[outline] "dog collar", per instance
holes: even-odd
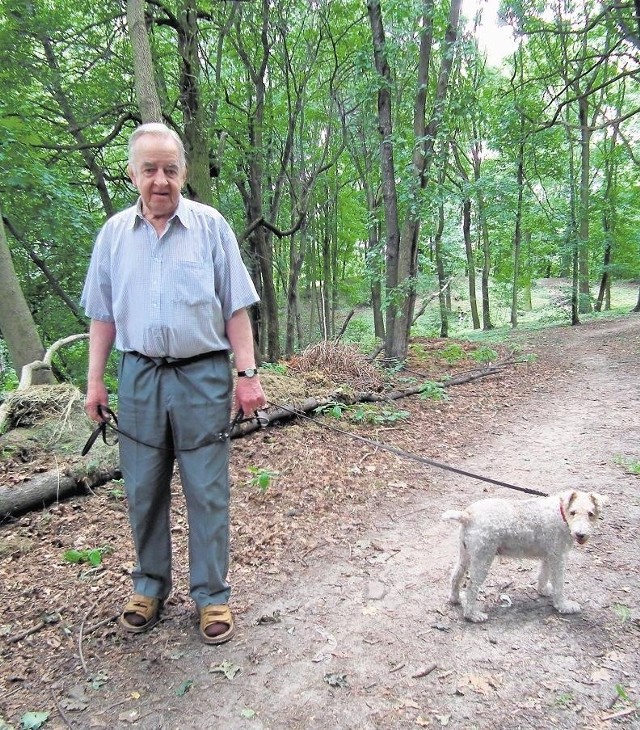
[[[560,502],[559,505],[560,514],[563,520],[567,525],[568,523],[564,509],[562,502]]]

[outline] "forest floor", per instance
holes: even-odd
[[[10,520],[0,527],[0,728],[191,730],[400,729],[422,727],[479,730],[640,728],[640,581],[638,567],[640,480],[630,467],[640,461],[640,314],[510,335],[507,344],[537,357],[489,376],[447,389],[448,400],[435,401],[413,396],[393,403],[411,415],[404,421],[390,412],[375,425],[322,416],[273,426],[232,441],[232,605],[237,621],[237,636],[225,646],[207,647],[198,640],[195,612],[189,598],[185,512],[177,477],[173,502],[174,588],[159,625],[146,635],[123,636],[114,619],[129,594],[133,555],[121,485],[116,483]],[[591,541],[569,553],[566,593],[583,605],[579,615],[560,615],[535,592],[536,566],[532,561],[496,560],[481,595],[489,622],[471,625],[447,601],[449,576],[457,555],[457,526],[440,520],[441,513],[490,495],[526,500],[530,496],[415,462],[322,425],[329,424],[402,450],[550,494],[572,487],[607,494],[611,501]],[[467,360],[452,367],[429,353],[443,342],[425,341],[412,347],[412,372],[432,378],[472,366]],[[16,481],[51,464],[50,454],[45,462],[8,460],[0,479]],[[100,565],[73,564],[63,558],[65,551],[104,547]]]

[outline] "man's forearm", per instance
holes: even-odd
[[[114,323],[97,320],[92,320],[90,327],[89,361],[88,378],[88,383],[94,383],[103,381],[107,361],[115,340],[116,329]]]
[[[236,311],[227,322],[226,327],[226,333],[230,343],[234,356],[235,365],[238,370],[242,370],[255,367],[256,363],[255,360],[253,334],[250,320],[246,309],[241,309]]]

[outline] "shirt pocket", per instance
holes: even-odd
[[[173,303],[191,306],[211,305],[215,298],[215,277],[212,265],[194,262],[181,262],[180,266],[176,269],[172,297]]]

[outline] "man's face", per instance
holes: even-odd
[[[180,192],[186,176],[186,170],[180,165],[180,156],[175,141],[169,137],[149,134],[143,134],[135,143],[133,159],[128,171],[131,179],[141,195],[144,216],[153,219],[164,219],[170,217],[178,207]]]

